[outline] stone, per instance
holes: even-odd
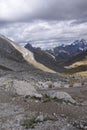
[[[74,82],[73,87],[81,87],[82,86],[81,83],[75,83]]]
[[[64,87],[65,88],[69,88],[69,84],[65,84]]]
[[[45,121],[44,120],[44,116],[43,115],[39,115],[36,119],[36,121],[41,122]]]
[[[62,100],[66,102],[72,103],[73,104],[77,102],[67,93],[65,92],[56,92],[55,91],[47,93],[47,97],[48,96],[51,98],[56,98]]]
[[[54,82],[53,84],[55,88],[61,88],[61,82]]]
[[[33,97],[41,99],[43,96],[41,94],[35,93],[31,96]]]
[[[38,82],[38,88],[44,89],[53,88],[54,86],[52,82],[51,81],[48,81],[44,82]]]

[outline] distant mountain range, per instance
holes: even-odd
[[[31,44],[29,44],[29,43],[25,45],[25,49],[26,48],[32,52],[33,52],[34,56],[37,61],[54,70],[58,72],[62,72],[67,73],[67,72],[72,73],[83,71],[86,71],[87,69],[87,57],[86,59],[87,53],[87,42],[83,39],[81,40],[77,40],[71,44],[69,45],[62,45],[49,50],[41,50],[41,48],[36,48],[31,46]],[[74,66],[74,67],[71,65],[75,64],[75,62],[77,66]],[[82,65],[81,61],[82,62],[84,63]],[[84,59],[85,62],[83,62]],[[79,62],[79,64],[76,63]]]
[[[28,44],[25,45],[25,49],[26,48],[34,53],[35,58],[39,61],[40,60],[40,62],[43,62],[45,61],[42,61],[42,57],[44,56],[46,61],[46,57],[48,62],[49,61],[51,60],[51,63],[53,60],[53,62],[57,61],[55,62],[59,63],[63,62],[72,57],[78,54],[79,53],[83,52],[87,50],[87,42],[83,39],[81,40],[77,40],[69,45],[62,45],[49,50],[45,50],[45,51],[40,48],[32,47],[32,45],[28,43]],[[40,58],[41,55],[41,60],[38,58]],[[43,56],[42,55],[43,52]]]
[[[61,62],[77,54],[87,50],[87,42],[83,39],[81,40],[77,40],[71,44],[69,45],[63,45],[56,47],[51,50],[47,50],[47,52],[51,53],[54,57],[55,55],[56,61],[57,59],[60,63]]]

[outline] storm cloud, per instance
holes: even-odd
[[[0,33],[18,42],[18,43],[25,44],[26,42],[30,42],[34,45],[37,46],[41,46],[44,48],[47,44],[48,46],[48,47],[71,42],[77,39],[83,38],[87,39],[87,14],[87,0],[31,0],[0,0]]]

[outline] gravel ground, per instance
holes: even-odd
[[[24,126],[22,124],[25,118],[28,118],[28,122],[34,115],[35,117],[37,112],[37,116],[41,113],[45,115],[52,116],[53,118],[56,117],[56,120],[48,118],[46,121],[39,122],[34,124],[34,128],[32,130],[73,130],[86,130],[87,128],[87,124],[83,122],[86,121],[87,123],[87,86],[75,88],[60,88],[54,89],[56,91],[63,91],[68,93],[80,104],[76,105],[73,105],[59,102],[55,100],[48,100],[44,102],[44,100],[42,99],[31,98],[27,96],[20,96],[14,93],[11,93],[12,91],[9,93],[9,91],[7,91],[4,80],[1,80],[0,82],[0,130],[26,130]],[[26,74],[25,76],[23,71],[22,76],[21,75],[21,74],[16,75],[16,73],[13,75],[9,73],[6,75],[1,77],[5,77],[9,82],[9,80],[7,79],[16,80],[14,79],[28,82],[32,82],[33,86],[34,86],[38,79],[34,80],[34,77],[31,76],[31,78]],[[47,90],[38,90],[39,93],[44,94],[53,90],[53,89],[49,89]],[[1,85],[2,81],[4,84],[5,85]],[[28,130],[31,130],[31,128],[28,128]],[[20,75],[20,76],[18,79],[17,77]],[[32,123],[34,123],[33,121]],[[14,77],[11,77],[12,76]]]

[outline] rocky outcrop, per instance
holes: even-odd
[[[0,90],[3,91],[13,94],[16,94],[22,96],[27,96],[39,98],[42,98],[42,95],[37,92],[35,86],[31,85],[33,84],[25,81],[17,80],[8,79],[2,78],[0,80],[1,81],[0,84]]]
[[[58,92],[52,91],[54,92],[48,92],[47,95],[48,96],[53,99],[57,99],[63,102],[74,104],[76,104],[76,102],[68,93],[64,92]]]
[[[41,89],[46,89],[57,88],[61,88],[63,86],[61,82],[59,81],[60,82],[55,82],[49,81],[43,82],[39,81],[37,85],[38,88]]]

